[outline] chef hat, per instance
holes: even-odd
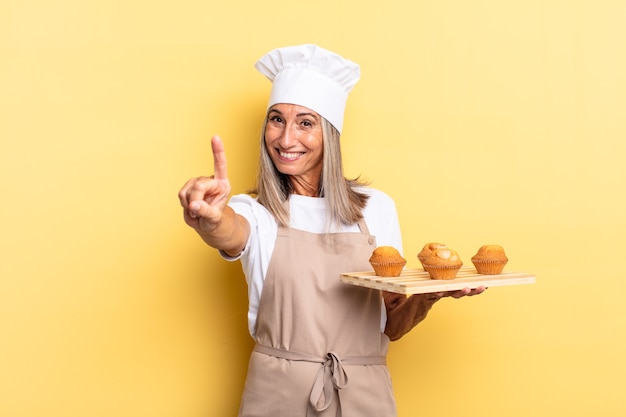
[[[271,51],[261,58],[255,65],[256,69],[268,78],[273,83],[269,101],[268,108],[277,103],[286,103],[304,106],[316,112],[326,119],[341,133],[343,125],[343,117],[348,95],[360,77],[360,69],[359,65],[319,46],[310,44],[280,48]]]

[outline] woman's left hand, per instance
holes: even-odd
[[[486,287],[482,286],[474,289],[466,288],[456,291],[440,292],[436,293],[414,294],[409,297],[402,294],[382,291],[387,314],[387,321],[385,330],[385,334],[392,340],[397,340],[407,333],[420,322],[425,319],[429,311],[437,301],[444,297],[461,298],[467,296],[472,296],[480,294],[486,290]]]
[[[467,287],[460,290],[454,291],[443,292],[433,293],[428,297],[431,300],[437,300],[444,297],[450,297],[458,299],[467,296],[471,296],[478,295],[484,292],[488,288],[481,286],[473,289]]]

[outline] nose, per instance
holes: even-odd
[[[295,124],[287,124],[283,130],[282,129],[281,135],[279,139],[279,145],[284,149],[288,149],[294,146],[298,141],[299,133]]]

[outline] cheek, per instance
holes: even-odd
[[[323,153],[323,142],[320,138],[316,138],[310,142],[310,147],[313,151],[321,156]]]
[[[266,128],[264,134],[264,141],[267,147],[268,146],[269,147],[276,137],[275,133],[275,129],[272,129]]]
[[[264,144],[263,149],[264,147],[263,153],[264,153],[269,156],[270,159],[275,162],[275,158],[276,158],[275,152],[271,151],[273,150],[273,147],[266,137]]]
[[[269,125],[265,127],[264,137],[265,143],[269,145],[270,144],[277,140],[281,135],[281,130],[275,127]]]

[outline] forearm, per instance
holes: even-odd
[[[221,219],[219,223],[208,226],[199,222],[198,226],[194,228],[201,238],[210,246],[223,251],[232,256],[238,255],[244,248],[250,232],[247,220],[233,211],[229,206],[226,206]]]
[[[385,330],[385,334],[392,340],[398,340],[412,329],[423,320],[425,319],[428,313],[434,304],[439,298],[428,294],[417,294],[407,297],[403,295],[384,292],[383,294],[387,315],[387,321]]]

